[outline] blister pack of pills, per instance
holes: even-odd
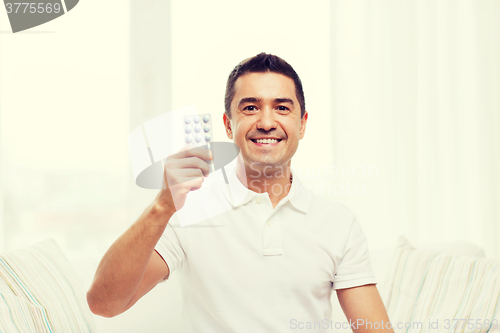
[[[209,145],[212,140],[212,123],[210,114],[203,114],[199,115],[197,114],[195,115],[188,115],[184,116],[183,123],[185,135],[185,143],[188,145],[198,147],[198,146]]]
[[[155,189],[161,189],[163,185],[163,169],[168,157],[177,153],[184,149],[187,149],[204,146],[214,152],[215,148],[213,129],[212,118],[210,114],[199,114],[193,104],[182,108],[170,111],[155,117],[147,121],[133,130],[129,136],[129,152],[132,170],[137,185],[144,188]],[[214,160],[208,160],[210,167],[210,173],[215,170]]]
[[[189,147],[197,147],[206,145],[208,149],[211,149],[210,145],[213,139],[213,135],[211,115],[209,114],[195,114],[193,115],[186,115],[183,117],[184,139],[185,144]],[[213,161],[208,160],[205,162],[209,163],[210,173],[214,171]]]

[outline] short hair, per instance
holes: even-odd
[[[301,110],[301,119],[305,113],[305,100],[301,81],[298,75],[293,68],[293,67],[280,57],[262,52],[255,56],[244,60],[241,62],[233,69],[228,78],[226,86],[225,99],[225,113],[231,120],[231,104],[235,94],[235,84],[238,78],[243,75],[249,73],[260,73],[271,72],[281,74],[288,77],[294,81],[296,97],[299,103]]]

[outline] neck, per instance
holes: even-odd
[[[286,196],[290,191],[292,180],[292,176],[290,168],[291,162],[284,166],[275,166],[263,165],[255,163],[251,165],[246,165],[240,155],[237,160],[236,169],[236,173],[239,180],[249,189],[255,192],[260,193],[267,192],[274,207],[278,204],[280,200]]]

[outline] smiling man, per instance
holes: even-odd
[[[170,157],[165,165],[166,187],[138,219],[111,247],[102,259],[87,298],[91,309],[94,313],[110,317],[126,311],[157,284],[167,279],[172,272],[178,272],[182,298],[182,332],[287,332],[308,328],[316,332],[332,332],[344,318],[331,318],[331,292],[335,290],[348,320],[342,327],[358,332],[392,332],[387,314],[376,287],[367,249],[366,239],[355,216],[347,207],[308,192],[291,168],[291,161],[305,132],[308,118],[301,81],[291,66],[279,57],[262,53],[237,65],[228,78],[223,119],[227,135],[241,149],[235,164],[226,168],[230,190],[217,184],[201,187],[208,172],[207,160],[213,157],[203,148],[184,150]],[[210,197],[229,208],[225,213],[207,219],[202,226],[179,228],[178,213],[202,213],[207,207],[193,205],[194,197]],[[187,196],[192,191],[196,191],[196,196]]]
[[[279,64],[277,59],[260,54],[253,68],[247,64],[247,68],[243,67],[245,63],[231,73],[228,83],[226,98],[226,110],[224,116],[224,122],[228,137],[239,147],[241,152],[237,165],[237,176],[249,189],[259,193],[267,191],[274,208],[287,193],[285,189],[290,188],[291,176],[290,169],[291,159],[298,147],[299,141],[304,136],[308,115],[305,109],[304,99],[298,102],[294,80],[289,77],[294,69],[289,68],[290,74],[285,71],[286,67],[282,70],[285,74],[270,71],[258,72]],[[295,74],[299,89],[299,94],[303,94],[299,78]],[[243,179],[245,174],[247,179]]]

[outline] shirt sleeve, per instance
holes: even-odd
[[[376,282],[370,260],[368,250],[367,240],[362,230],[359,222],[354,217],[347,239],[344,249],[343,255],[338,265],[334,278],[332,289],[344,289],[369,284],[376,284]]]
[[[154,250],[161,256],[167,265],[169,269],[170,273],[165,280],[171,275],[171,273],[179,269],[185,259],[185,253],[181,245],[177,231],[180,229],[175,227],[180,225],[179,224],[177,213],[174,213],[171,218],[165,229],[165,230],[157,243]]]

